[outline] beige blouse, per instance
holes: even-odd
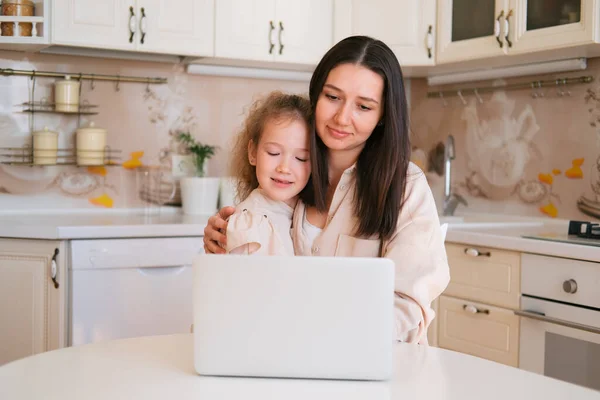
[[[449,283],[449,268],[435,202],[424,173],[414,164],[409,164],[404,206],[399,216],[396,230],[391,239],[384,242],[382,252],[384,257],[392,259],[396,264],[395,283],[395,312],[397,339],[401,341],[427,343],[427,329],[435,315],[430,303],[440,295]],[[381,240],[373,238],[359,238],[352,236],[358,220],[353,214],[353,198],[355,187],[355,165],[344,172],[334,194],[326,224],[321,233],[314,241],[312,247],[302,229],[302,219],[305,213],[306,206],[300,201],[295,208],[292,227],[295,255],[343,256],[379,257]]]
[[[294,249],[290,233],[293,209],[284,202],[272,200],[265,195],[262,189],[255,189],[248,197],[236,207],[236,212],[229,217],[227,228],[227,244],[225,248],[227,253],[240,254],[273,255],[279,255],[294,256]]]

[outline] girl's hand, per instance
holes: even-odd
[[[230,206],[222,208],[219,213],[209,218],[207,225],[204,230],[204,249],[207,254],[225,254],[225,250],[224,247],[226,243],[227,219],[235,212],[235,208]]]

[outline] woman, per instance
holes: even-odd
[[[426,343],[427,329],[435,314],[431,307],[432,301],[442,293],[449,281],[449,270],[434,199],[423,172],[410,161],[410,146],[406,97],[400,65],[390,48],[380,41],[362,36],[345,38],[329,50],[315,69],[309,86],[309,95],[314,114],[314,124],[311,136],[311,154],[312,176],[295,209],[292,231],[296,255],[387,257],[396,264],[395,309],[397,340]],[[226,219],[234,209],[227,207],[209,219],[204,238],[205,250],[210,253],[223,253],[217,242],[225,242]]]

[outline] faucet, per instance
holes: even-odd
[[[458,194],[452,192],[451,184],[452,168],[452,162],[455,158],[455,152],[454,137],[450,134],[447,138],[444,154],[444,193],[443,216],[451,216],[454,214],[455,210],[459,203],[467,206],[468,204],[464,198]]]

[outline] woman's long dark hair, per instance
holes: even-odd
[[[397,59],[391,49],[381,41],[366,36],[353,36],[340,41],[327,52],[315,69],[310,84],[309,93],[313,114],[330,71],[341,64],[353,64],[365,67],[381,76],[384,82],[383,102],[384,108],[382,118],[367,141],[357,160],[356,171],[356,190],[354,198],[354,213],[359,220],[355,234],[360,237],[378,236],[382,239],[389,239],[395,231],[404,197],[411,148],[408,127],[408,114],[406,96],[401,68]],[[303,200],[307,205],[314,206],[321,212],[327,211],[326,198],[329,183],[328,166],[328,149],[316,132],[316,124],[313,124],[311,138],[311,156],[312,174],[309,186],[301,195]]]

